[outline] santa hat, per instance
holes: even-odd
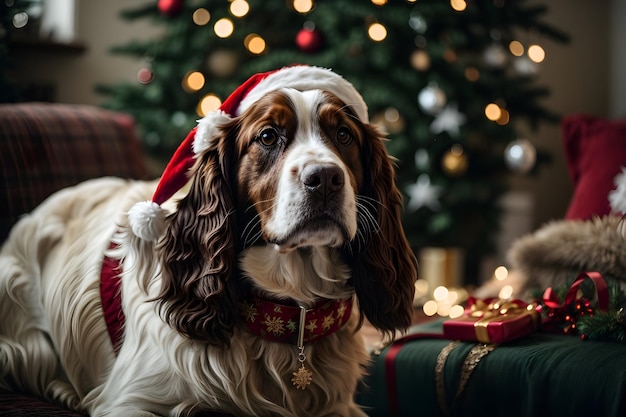
[[[609,193],[608,197],[610,204],[612,213],[620,215],[626,215],[626,167],[621,167],[621,171],[615,176],[614,181],[615,188]]]
[[[133,233],[142,239],[156,242],[164,232],[167,211],[161,206],[177,192],[189,182],[189,170],[193,165],[196,157],[211,146],[217,135],[220,127],[242,113],[267,93],[284,88],[292,88],[300,91],[315,90],[323,90],[334,94],[353,109],[359,119],[364,123],[368,122],[367,106],[361,96],[351,84],[340,76],[328,69],[306,66],[293,66],[254,75],[235,90],[222,104],[219,109],[208,114],[198,121],[198,125],[190,132],[175,152],[165,169],[151,201],[146,201],[135,204],[129,211],[128,216]]]

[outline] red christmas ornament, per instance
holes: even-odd
[[[138,71],[137,75],[137,79],[139,83],[144,84],[148,84],[152,82],[154,80],[155,76],[151,69],[147,68],[142,68]]]
[[[164,15],[170,17],[174,17],[180,13],[183,9],[184,4],[184,0],[158,0],[157,6],[159,11]]]
[[[323,42],[322,34],[318,30],[314,28],[309,28],[305,27],[299,31],[296,37],[295,41],[297,46],[302,52],[309,53],[314,53],[320,50],[322,46]]]

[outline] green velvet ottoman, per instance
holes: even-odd
[[[488,416],[527,417],[546,416],[589,417],[602,416],[611,417],[626,416],[626,345],[610,342],[584,341],[575,336],[536,333],[498,345],[492,351],[490,346],[468,342],[455,342],[441,338],[442,320],[411,328],[414,339],[388,347],[375,357],[357,401],[371,417],[416,416]]]

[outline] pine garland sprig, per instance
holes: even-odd
[[[607,278],[607,284],[609,292],[609,312],[604,312],[596,311],[593,315],[580,317],[576,324],[579,332],[585,340],[602,340],[626,343],[626,295],[619,283]]]

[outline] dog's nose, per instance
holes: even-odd
[[[332,164],[313,164],[305,167],[301,173],[301,182],[311,191],[320,194],[320,196],[325,198],[331,194],[340,190],[344,185],[344,174],[339,166]]]

